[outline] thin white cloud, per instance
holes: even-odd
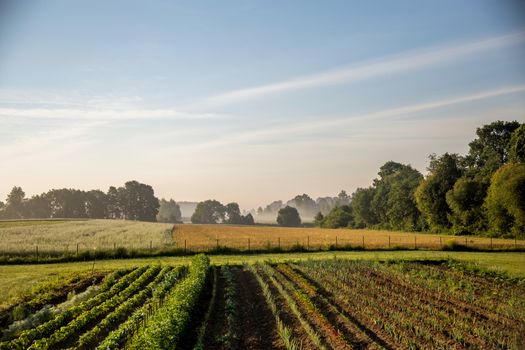
[[[227,105],[275,94],[311,88],[348,83],[373,77],[413,70],[429,66],[448,62],[468,56],[504,47],[515,45],[525,41],[525,31],[502,36],[466,43],[433,48],[421,51],[411,52],[395,56],[391,56],[380,60],[363,63],[353,66],[269,84],[236,90],[207,98],[199,107],[205,107]]]
[[[0,145],[0,150],[1,158],[9,161],[26,156],[32,158],[36,157],[42,153],[47,157],[51,156],[53,152],[58,154],[69,153],[73,151],[77,145],[86,143],[85,137],[93,130],[105,124],[103,121],[90,121],[83,123],[77,123],[59,128],[41,131],[22,136],[16,139],[8,144]]]
[[[205,119],[217,117],[217,114],[209,113],[191,113],[168,109],[95,109],[91,110],[87,109],[67,108],[27,108],[21,107],[19,108],[0,108],[0,117],[14,117],[23,118],[46,119],[62,119],[85,120],[98,120],[107,121],[130,120],[167,119]]]
[[[340,128],[356,122],[360,123],[386,120],[397,117],[410,117],[419,112],[424,112],[440,108],[507,95],[525,91],[525,85],[516,85],[457,97],[453,97],[436,101],[394,108],[381,111],[345,117],[316,119],[318,120],[289,124],[281,124],[273,127],[255,131],[226,135],[218,139],[203,143],[183,147],[184,151],[190,149],[204,149],[240,143],[269,140],[280,136],[305,134],[333,128]]]

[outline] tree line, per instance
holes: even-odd
[[[488,234],[492,236],[517,237],[525,237],[525,125],[515,121],[509,122],[497,121],[478,128],[476,132],[477,137],[469,145],[468,155],[446,153],[440,156],[433,154],[429,156],[428,174],[424,176],[412,166],[390,161],[379,168],[378,176],[368,188],[359,188],[352,194],[350,204],[336,207],[327,214],[318,213],[315,218],[316,224],[321,227],[334,228],[344,227],[359,228],[374,228],[398,230],[443,232],[455,234]]]
[[[315,215],[319,212],[326,214],[336,207],[349,204],[350,198],[343,189],[336,197],[320,197],[315,200],[306,194],[298,195],[291,199],[285,202],[278,200],[272,202],[264,207],[259,207],[257,211],[253,211],[253,215],[255,215],[258,221],[275,221],[279,211],[287,206],[296,208],[301,217],[305,219],[313,219]]]
[[[22,188],[15,186],[8,195],[5,203],[0,202],[0,219],[64,218],[118,219],[148,221],[156,221],[160,205],[159,199],[155,197],[153,188],[149,185],[143,184],[136,181],[127,181],[124,186],[116,188],[112,186],[105,192],[98,190],[85,191],[74,189],[53,189],[45,193],[27,198]]]
[[[234,202],[224,205],[216,200],[208,200],[198,203],[192,216],[191,217],[191,222],[195,224],[215,224],[217,223],[230,224],[254,225],[254,219],[251,213],[244,215],[242,215],[238,204]]]

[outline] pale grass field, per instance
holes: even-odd
[[[181,224],[175,226],[173,232],[173,239],[176,243],[177,247],[195,251],[206,251],[220,246],[241,249],[263,249],[279,247],[285,249],[297,245],[312,249],[322,249],[331,246],[337,246],[349,245],[362,247],[363,243],[366,249],[385,248],[421,248],[438,249],[453,240],[460,244],[470,246],[482,248],[502,248],[525,247],[525,240],[501,239],[492,239],[484,237],[468,236],[457,236],[417,233],[371,230],[304,228],[288,228],[273,226],[246,226]]]
[[[108,250],[117,247],[136,248],[149,248],[151,243],[153,248],[164,248],[172,246],[171,232],[173,225],[169,224],[116,220],[81,220],[77,221],[36,221],[33,225],[31,221],[11,222],[0,222],[0,252],[7,252],[34,251],[37,245],[40,251],[46,251],[75,252],[78,246],[80,251],[99,249]]]

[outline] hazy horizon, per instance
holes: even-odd
[[[390,160],[410,164],[425,175],[429,154],[447,152],[465,154],[477,128],[496,120],[525,122],[525,5],[518,1],[377,2],[357,5],[346,1],[304,2],[232,1],[228,2],[114,1],[69,2],[64,0],[21,2],[9,0],[0,3],[0,201],[4,201],[13,186],[21,186],[29,197],[54,188],[107,189],[133,179],[151,185],[158,197],[192,202],[213,199],[226,203],[234,201],[247,210],[305,193],[315,199],[370,185],[380,166]]]

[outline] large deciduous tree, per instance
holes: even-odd
[[[482,232],[485,228],[486,222],[482,207],[485,196],[485,190],[481,182],[472,178],[464,176],[458,179],[451,190],[446,193],[446,201],[451,211],[449,218],[452,225],[452,232],[455,234],[474,234]]]
[[[521,126],[517,121],[508,122],[499,120],[476,129],[477,138],[469,143],[469,152],[465,159],[465,163],[469,173],[476,173],[477,178],[483,178],[488,184],[493,173],[508,161],[510,152],[509,146],[512,135],[515,130]]]
[[[439,157],[432,155],[430,157],[429,174],[420,184],[416,190],[415,195],[417,206],[429,227],[433,231],[445,231],[449,229],[451,225],[449,218],[451,210],[446,201],[446,193],[452,189],[457,179],[461,177],[463,173],[460,163],[460,157],[455,154],[446,153]]]
[[[487,211],[489,226],[493,233],[499,235],[511,234],[515,236],[525,237],[525,163],[509,163],[500,168],[492,177],[491,182],[485,202],[485,207]]]
[[[230,203],[228,203],[225,207],[225,223],[230,224],[242,224],[242,218],[240,208],[238,204],[234,202]]]
[[[25,193],[21,187],[14,186],[10,192],[7,197],[5,208],[6,217],[15,219],[24,218],[24,207]]]
[[[389,161],[382,166],[378,174],[379,178],[374,181],[375,190],[371,205],[376,217],[381,225],[386,228],[392,229],[413,231],[421,228],[420,221],[420,214],[415,202],[414,194],[416,189],[423,178],[421,173],[409,165]]]
[[[525,124],[521,124],[521,126],[515,130],[512,134],[509,145],[509,158],[511,162],[518,163],[525,163]]]
[[[125,219],[129,220],[152,221],[156,221],[156,217],[158,213],[158,209],[160,205],[158,198],[154,196],[154,191],[151,186],[134,181],[128,181],[123,188],[119,188],[119,198],[124,217]]]
[[[354,226],[354,219],[351,206],[347,205],[342,205],[331,210],[325,217],[321,216],[316,216],[316,222],[320,227],[327,228],[341,228],[350,227]]]
[[[215,224],[224,221],[225,217],[225,208],[219,201],[213,200],[206,200],[206,201],[198,203],[194,213],[191,218],[191,222],[197,224]]]
[[[159,211],[157,215],[157,222],[174,223],[178,223],[182,222],[180,206],[172,199],[168,201],[164,199],[160,199],[160,204]]]
[[[359,228],[369,227],[378,223],[377,218],[372,208],[371,204],[375,194],[375,188],[371,187],[366,188],[358,188],[353,194],[351,203],[353,211],[354,219],[354,227]]]
[[[301,220],[298,212],[296,208],[289,206],[285,206],[287,207],[282,208],[278,211],[277,220],[276,218],[277,223],[281,226],[290,227],[297,227],[301,225]]]

